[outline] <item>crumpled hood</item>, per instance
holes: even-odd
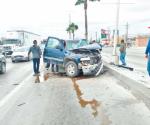
[[[92,50],[101,49],[101,47],[98,43],[95,43],[91,44],[77,48],[78,49],[73,49],[75,50],[79,50],[83,49]]]
[[[100,45],[97,43],[93,43],[95,44],[91,44],[81,47],[80,47],[76,49],[70,50],[70,52],[77,54],[81,54],[88,55],[89,54],[90,55],[96,53],[94,54],[98,54],[100,49],[102,49]]]
[[[69,54],[67,55],[70,57],[75,58],[79,58],[93,56],[97,56],[101,53],[98,51],[102,48],[101,47],[99,44],[95,43],[94,44],[90,44],[76,49],[70,50]]]
[[[101,49],[101,47],[98,43],[95,43],[91,44],[81,47],[82,48],[91,49],[89,50],[94,49]]]

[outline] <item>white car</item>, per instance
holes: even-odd
[[[28,55],[29,47],[20,47],[14,50],[12,56],[11,54],[11,58],[12,62],[27,61],[30,61],[31,60],[31,56],[28,57]]]

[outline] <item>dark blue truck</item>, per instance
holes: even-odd
[[[52,71],[55,72],[62,72],[62,71],[68,75],[66,76],[73,77],[77,76],[81,73],[83,73],[83,75],[98,75],[102,72],[103,68],[103,64],[101,55],[101,51],[102,49],[100,45],[96,43],[92,44],[90,44],[85,40],[84,39],[78,40],[64,40],[54,37],[48,37],[47,41],[46,42],[43,54],[44,63],[46,63],[46,68],[49,68],[50,65]]]

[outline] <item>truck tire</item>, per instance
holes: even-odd
[[[2,69],[0,72],[2,74],[4,74],[6,71],[6,65],[7,64],[3,63],[2,64],[1,70]]]
[[[78,67],[76,63],[74,61],[70,61],[66,63],[65,68],[65,69],[67,76],[72,77],[74,77],[78,75],[79,73]]]

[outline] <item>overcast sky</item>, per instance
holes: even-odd
[[[74,5],[77,0],[0,0],[0,6],[1,4],[0,11],[0,34],[3,35],[6,30],[10,30],[17,29],[25,30],[40,34],[46,36],[50,35],[51,36],[56,36],[64,38],[68,38],[68,34],[65,30],[69,24],[69,15],[71,15],[71,22],[73,22],[80,27],[76,33],[76,37],[84,37],[84,12],[83,5],[77,6]],[[141,33],[141,34],[150,32],[147,27],[150,26],[150,0],[120,0],[122,4],[121,3],[120,7],[119,26],[120,32],[125,33],[125,25],[128,21],[129,25],[129,34],[134,34]],[[89,37],[94,38],[96,33],[100,34],[100,29],[103,28],[112,30],[115,28],[116,16],[116,4],[117,0],[101,0],[101,2],[88,2],[88,15],[89,33]]]

